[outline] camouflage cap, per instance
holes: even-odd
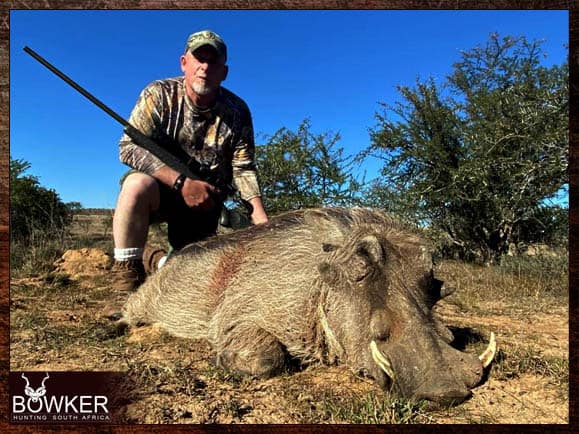
[[[213,47],[221,58],[222,56],[225,62],[227,55],[227,51],[226,46],[224,42],[220,36],[213,32],[208,30],[204,30],[191,34],[188,39],[185,48],[185,52],[189,51],[193,52],[198,48],[204,45],[209,45]]]

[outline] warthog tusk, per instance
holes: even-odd
[[[373,339],[370,344],[371,354],[373,359],[388,376],[394,381],[395,376],[394,372],[390,363],[384,355],[378,348],[376,343]]]
[[[479,360],[481,361],[484,368],[488,367],[494,359],[496,352],[497,346],[495,338],[495,334],[491,331],[489,343],[487,347],[483,353],[479,355]]]

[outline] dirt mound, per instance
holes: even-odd
[[[102,250],[94,248],[84,248],[76,250],[67,250],[60,259],[54,263],[55,271],[68,274],[72,277],[83,276],[90,276],[103,273],[103,271],[110,269],[113,262],[112,258]]]

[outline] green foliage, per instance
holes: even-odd
[[[66,227],[72,221],[72,212],[77,206],[74,202],[69,205],[63,203],[55,191],[41,186],[37,177],[25,174],[30,167],[29,163],[23,160],[14,160],[10,158],[10,247],[11,269],[28,274],[47,272],[53,262],[62,252]]]
[[[73,214],[83,209],[81,202],[73,201],[72,202],[68,202],[65,204],[68,210],[71,214]]]
[[[553,227],[553,216],[558,212],[545,210],[545,201],[555,195],[568,181],[568,64],[545,67],[541,65],[540,42],[529,42],[523,37],[503,37],[492,34],[485,45],[462,53],[462,58],[444,84],[439,85],[432,79],[417,83],[415,87],[398,86],[403,100],[394,105],[382,104],[383,112],[376,115],[378,124],[371,134],[372,144],[359,157],[375,156],[383,160],[382,179],[374,183],[368,195],[370,201],[444,234],[452,250],[463,258],[492,261],[507,251],[510,243],[539,237],[542,229],[544,239],[552,235],[544,231],[562,231],[559,218]]]
[[[526,245],[531,244],[546,244],[552,246],[566,247],[568,242],[569,220],[569,209],[555,205],[553,206],[541,206],[534,209],[530,210],[528,218],[522,221],[515,229],[515,238],[518,242]]]
[[[266,207],[269,213],[274,214],[282,211],[326,205],[350,205],[357,202],[356,195],[361,186],[348,172],[351,161],[343,155],[343,149],[335,146],[340,139],[339,134],[332,135],[328,133],[318,135],[312,134],[309,120],[304,120],[296,132],[281,127],[265,144],[258,147],[257,154],[257,163],[259,167],[260,183]]]
[[[61,200],[58,194],[53,190],[41,186],[37,177],[24,174],[30,167],[29,163],[23,160],[14,160],[10,158],[10,207],[11,239],[23,240],[29,239],[33,231],[38,230],[45,232],[58,231],[62,230],[71,221],[71,214],[68,207]]]

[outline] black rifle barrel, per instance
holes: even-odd
[[[80,93],[124,126],[128,126],[129,124],[127,120],[126,120],[97,98],[61,71],[51,64],[45,59],[29,47],[25,46],[23,50],[55,74]]]

